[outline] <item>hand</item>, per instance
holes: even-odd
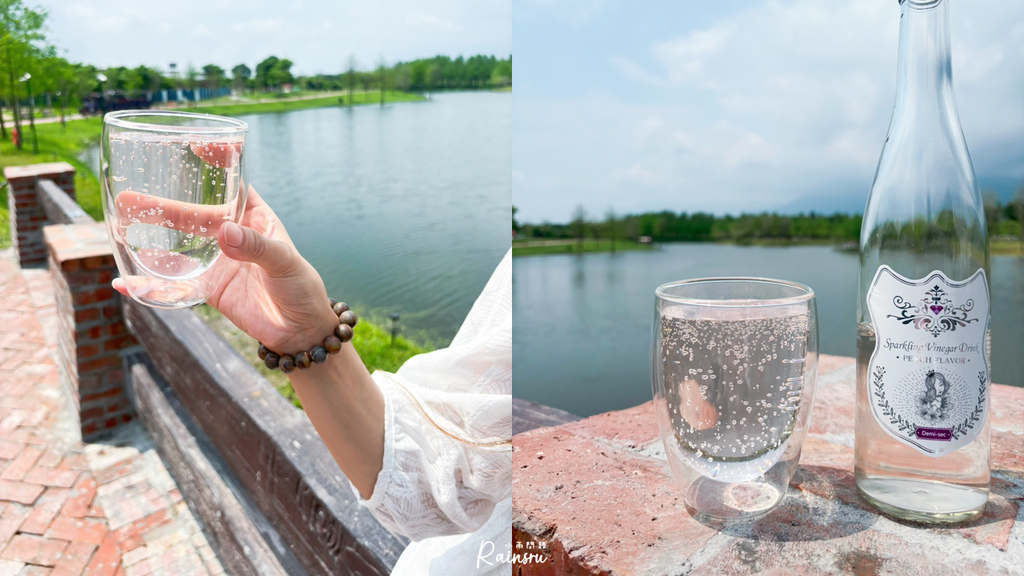
[[[339,323],[331,309],[322,280],[314,268],[299,255],[278,217],[250,186],[247,204],[239,225],[223,221],[226,214],[223,206],[205,206],[159,198],[132,191],[122,191],[116,197],[118,228],[141,222],[199,235],[216,236],[224,256],[214,265],[222,268],[222,277],[207,301],[220,311],[238,327],[277,353],[292,354],[320,345]],[[289,376],[309,418],[339,465],[364,498],[370,498],[383,465],[385,400],[353,347],[345,346],[331,361],[314,369],[292,371]],[[115,279],[113,285],[120,293],[128,295],[123,281]]]
[[[199,215],[194,205],[177,206],[173,201],[161,200],[164,210],[160,218],[190,223],[193,229],[198,217],[205,225],[202,229],[216,235],[224,257],[215,265],[223,267],[221,278],[208,299],[208,303],[220,311],[239,328],[271,349],[282,354],[294,354],[320,344],[331,333],[338,322],[329,305],[325,287],[318,273],[296,250],[280,220],[251,186],[240,225],[223,221],[218,214]],[[118,197],[127,206],[132,206],[138,215],[148,200],[144,195],[133,192],[122,192]],[[127,296],[124,282],[115,278],[113,287]],[[221,208],[210,206],[215,211]]]

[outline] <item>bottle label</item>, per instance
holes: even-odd
[[[917,281],[905,278],[883,264],[878,270],[868,292],[867,304],[876,335],[876,346],[868,366],[867,383],[873,414],[880,425],[892,436],[928,455],[941,456],[972,442],[984,426],[988,413],[989,380],[986,346],[990,304],[987,276],[982,268],[964,282],[953,282],[939,270]]]

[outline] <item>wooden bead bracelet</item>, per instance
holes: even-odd
[[[327,361],[328,355],[339,353],[343,344],[348,342],[353,338],[354,328],[358,322],[358,318],[345,302],[338,302],[332,298],[328,300],[334,313],[338,316],[339,324],[330,335],[324,339],[322,346],[315,346],[310,350],[297,353],[293,355],[285,354],[279,354],[270,350],[263,343],[259,344],[258,354],[268,369],[278,369],[285,373],[289,373],[297,369],[308,369],[313,363],[322,364]]]

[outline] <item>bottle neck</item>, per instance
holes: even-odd
[[[950,45],[948,0],[901,0],[901,19],[899,45],[896,114],[909,115],[921,119],[943,120],[951,113],[955,119],[956,111],[953,95]]]

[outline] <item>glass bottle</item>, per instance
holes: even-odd
[[[869,502],[889,515],[921,522],[960,522],[979,515],[987,502],[990,481],[989,364],[989,247],[982,201],[956,109],[952,80],[949,29],[949,0],[900,0],[901,14],[896,103],[866,207],[861,234],[858,312],[855,468],[858,491]]]

